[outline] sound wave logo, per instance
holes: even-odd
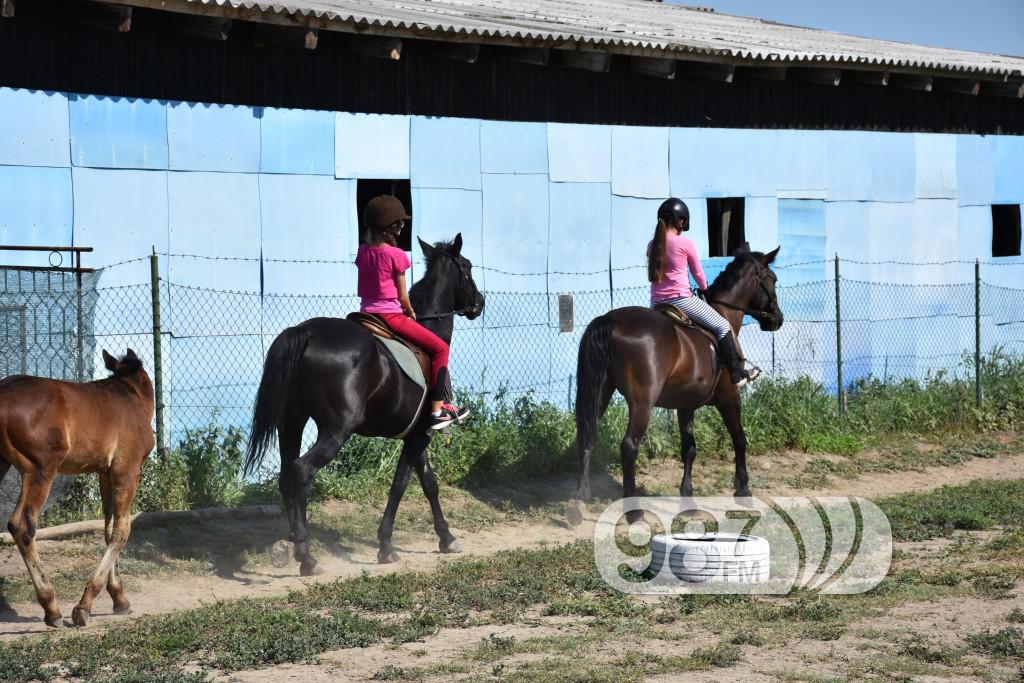
[[[635,497],[618,500],[603,511],[594,530],[595,563],[601,576],[612,587],[624,593],[665,595],[689,593],[732,594],[785,594],[799,587],[827,594],[863,593],[882,582],[892,563],[892,533],[888,518],[873,502],[859,497],[772,497],[737,499],[729,497]]]

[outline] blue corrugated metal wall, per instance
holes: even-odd
[[[273,109],[125,99],[5,89],[0,89],[0,242],[72,243],[96,247],[88,265],[103,266],[159,252],[176,254],[163,264],[170,285],[279,295],[352,293],[356,287],[353,266],[315,262],[350,260],[357,246],[356,178],[409,178],[413,189],[414,235],[435,242],[461,232],[479,284],[489,293],[488,312],[478,322],[459,321],[452,369],[460,383],[480,389],[522,385],[525,372],[544,396],[560,400],[570,392],[576,343],[589,318],[613,305],[646,303],[644,255],[659,200],[672,193],[690,204],[696,244],[706,253],[706,198],[746,196],[746,234],[754,249],[768,250],[781,243],[781,279],[807,316],[827,316],[831,302],[809,283],[832,278],[831,256],[868,262],[990,259],[991,203],[1024,203],[1024,137],[855,132],[681,129],[505,122]],[[182,362],[191,338],[245,331],[249,336],[223,349],[256,376],[267,341],[303,312],[245,297],[229,319],[196,305],[178,306],[172,293],[166,305],[165,323],[171,331],[169,386],[237,386],[252,379]],[[953,354],[970,332],[937,319],[901,334],[899,321],[864,324],[881,307],[893,305],[891,292],[866,285],[850,309],[848,376],[891,373],[896,356],[904,359],[900,372],[912,373],[924,344],[941,338]],[[829,382],[835,333],[793,318],[775,338],[745,330],[745,342],[758,362],[786,372],[806,372]],[[852,282],[893,282],[937,287],[913,290],[915,306],[941,314],[950,309],[938,285],[970,278],[972,266],[910,267],[892,263],[851,263],[843,275]],[[146,283],[149,265],[142,261],[109,271],[101,287]],[[557,294],[576,295],[576,330],[557,333]],[[1017,269],[991,268],[985,280],[1004,285]],[[710,279],[724,266],[725,259],[705,259]],[[174,397],[201,406],[217,397],[209,395]],[[413,247],[414,276],[423,270],[419,248]],[[473,358],[459,348],[484,348],[490,351]]]

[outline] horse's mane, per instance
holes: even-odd
[[[440,241],[433,244],[435,251],[427,258],[426,263],[428,268],[436,262],[440,252],[449,253],[454,246],[454,240],[450,240],[446,241]]]
[[[752,262],[763,257],[763,253],[750,251],[742,254],[737,255],[715,279],[708,289],[709,294],[719,294],[728,291],[740,283],[742,269],[747,263]]]

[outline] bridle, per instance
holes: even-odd
[[[416,319],[419,321],[441,319],[462,315],[472,310],[473,304],[447,312],[430,313],[422,315],[417,314]],[[436,254],[444,256],[448,258],[454,263],[460,274],[462,287],[460,289],[460,293],[464,293],[469,285],[472,284],[472,280],[457,257],[445,251],[437,251]]]
[[[769,303],[769,310],[759,310],[739,306],[716,299],[707,299],[708,303],[713,303],[732,310],[740,311],[749,316],[759,321],[763,319],[772,316],[778,309],[777,299],[770,293],[765,283],[765,277],[763,272],[766,268],[754,260],[756,278],[757,282]]]

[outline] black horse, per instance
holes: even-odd
[[[421,402],[422,390],[406,376],[390,355],[381,351],[372,334],[358,324],[342,319],[314,318],[281,332],[269,349],[255,403],[251,434],[244,465],[247,474],[257,470],[277,429],[281,456],[279,485],[301,574],[312,575],[316,562],[309,550],[307,534],[307,500],[314,474],[336,457],[351,435],[392,437],[412,420]],[[450,344],[456,314],[474,320],[483,311],[484,301],[472,277],[472,265],[461,253],[461,233],[450,243],[431,245],[419,240],[427,262],[426,275],[410,289],[410,300],[422,324]],[[461,548],[450,532],[439,503],[437,482],[424,452],[432,439],[425,422],[430,412],[425,410],[420,422],[407,434],[378,533],[380,563],[393,562],[398,558],[391,541],[396,512],[414,467],[430,504],[441,553],[459,552]],[[300,457],[303,429],[311,417],[317,426],[317,441]]]
[[[576,407],[577,443],[580,467],[576,501],[568,507],[569,520],[576,525],[583,519],[580,503],[590,500],[589,468],[592,452],[596,445],[598,423],[616,389],[625,397],[629,411],[628,427],[620,445],[624,498],[636,495],[635,466],[642,438],[647,430],[651,413],[655,406],[677,409],[684,474],[680,487],[681,496],[692,496],[692,466],[697,453],[692,431],[694,410],[707,404],[716,406],[731,436],[735,453],[735,497],[751,496],[745,459],[746,439],[741,421],[740,393],[730,381],[727,370],[719,366],[705,335],[691,328],[680,327],[663,314],[649,308],[629,307],[616,309],[592,320],[581,339],[578,360]],[[737,336],[745,313],[757,319],[763,331],[776,331],[784,321],[775,293],[776,276],[769,267],[780,249],[767,253],[751,252],[745,243],[707,291],[707,301],[728,321]]]

